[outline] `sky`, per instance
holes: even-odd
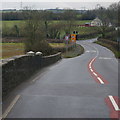
[[[57,8],[68,9],[66,8],[75,9],[80,9],[84,10],[84,9],[88,10],[89,9],[93,9],[97,7],[97,4],[100,4],[100,6],[107,7],[111,4],[115,2],[119,2],[119,0],[2,0],[2,6],[0,6],[0,9],[21,9],[22,6],[22,8],[27,7],[29,7],[33,9],[52,9]]]

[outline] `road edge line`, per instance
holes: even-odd
[[[116,111],[120,111],[120,110],[115,100],[114,100],[113,96],[110,95],[108,96],[113,106]]]
[[[14,99],[10,104],[4,113],[3,112],[2,118],[6,118],[7,116],[14,106],[19,99],[21,95],[17,95]]]

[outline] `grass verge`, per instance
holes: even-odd
[[[112,51],[115,55],[115,57],[120,59],[120,51],[117,51],[114,47],[113,49],[112,45],[108,44],[98,41],[97,41],[93,43],[96,43],[105,47],[106,47]]]
[[[13,56],[20,55],[24,54],[24,44],[22,43],[0,43],[1,48],[2,46],[2,52],[1,50],[2,54],[2,59],[8,58]]]
[[[80,45],[77,44],[76,47],[69,51],[62,53],[62,57],[65,58],[71,58],[76,57],[84,53],[84,48]]]

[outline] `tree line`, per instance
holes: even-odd
[[[72,17],[76,20],[82,20],[86,19],[87,20],[91,20],[95,18],[95,16],[93,15],[88,17],[87,15],[82,14],[75,10],[69,10],[69,13],[68,10],[64,10],[64,12],[62,13],[54,13],[50,11],[46,10],[39,10],[39,14],[41,14],[41,15],[45,13],[46,14],[47,14],[48,21],[49,20],[67,20],[71,18],[69,17]],[[21,10],[23,11],[9,12],[2,12],[2,20],[26,20],[25,14],[26,12],[26,10]],[[67,15],[69,14],[73,15],[71,16]],[[33,10],[34,12],[37,10]]]
[[[118,18],[119,17],[118,14],[120,10],[120,2],[112,4],[107,8],[105,8],[101,6],[100,7],[93,10],[87,10],[81,13],[77,10],[67,9],[69,10],[64,10],[64,12],[60,13],[53,13],[52,11],[44,10],[37,10],[39,11],[39,15],[43,16],[43,14],[47,16],[47,20],[68,20],[72,18],[72,19],[77,20],[92,20],[97,17],[98,17],[102,20],[107,23],[110,22],[114,25],[120,24]],[[22,10],[14,12],[2,12],[2,20],[24,20],[29,19],[25,17],[27,16],[25,15],[27,10],[25,9],[23,10]],[[31,10],[34,12],[36,12],[36,10]]]

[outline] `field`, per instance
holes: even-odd
[[[1,47],[2,45],[2,58],[8,58],[12,56],[24,54],[24,44],[20,43],[2,43],[4,44],[0,44]],[[20,27],[24,26],[25,22],[24,20],[19,20],[17,21],[2,21],[3,32],[7,33],[7,32],[9,33],[8,36],[12,34],[15,35],[16,33],[13,28],[15,24],[16,25],[20,28]],[[73,27],[73,30],[77,30],[81,36],[82,35],[88,33],[96,31],[93,29],[95,28],[89,27]],[[59,43],[61,44],[55,43],[50,43],[50,44],[53,48],[58,47],[63,47],[66,45],[63,43]],[[92,21],[87,20],[84,20],[82,21],[75,21],[75,23],[79,25],[84,24]],[[63,30],[61,32],[61,36],[64,36],[65,34]],[[56,20],[55,21],[51,21],[52,23],[50,24],[60,22]]]
[[[0,43],[0,47],[2,47],[2,52],[1,50],[2,54],[2,57],[1,58],[3,59],[18,55],[22,55],[25,54],[24,51],[25,48],[23,43]],[[54,47],[52,48],[59,47],[63,47],[66,45],[63,43],[50,43],[50,46]]]
[[[50,46],[54,48],[57,47],[65,47],[65,44],[63,43],[49,43]]]
[[[7,58],[18,55],[20,55],[24,54],[24,44],[20,43],[1,43],[0,46],[2,46],[2,58],[5,58],[3,59]]]
[[[3,37],[17,37],[18,34],[17,34],[15,26],[16,24],[19,31],[19,35],[21,36],[24,36],[25,32],[24,25],[25,27],[25,20],[19,20],[17,21],[2,21],[2,33]],[[71,29],[71,31],[77,30],[79,33],[80,34],[82,35],[87,33],[94,32],[94,28],[90,27],[77,27],[73,26]],[[78,21],[74,21],[74,24],[78,25],[82,25],[86,23],[90,23],[92,21],[88,20],[81,20],[83,21],[76,20]],[[53,20],[49,22],[51,23],[48,24],[48,29],[49,27],[49,25],[61,22],[65,23],[64,22],[66,21]],[[65,31],[64,30],[60,30],[61,34],[60,35],[61,40],[65,35]],[[1,24],[0,26],[1,28]]]
[[[7,27],[13,27],[14,25],[18,25],[19,26],[26,23],[24,22],[26,21],[20,20],[17,20],[13,21],[2,21],[3,28],[5,24]]]
[[[20,26],[25,24],[25,21],[23,20],[15,20],[13,21],[2,21],[2,26],[5,27],[11,28],[15,25],[16,25]],[[75,23],[79,25],[91,22],[91,20],[84,20],[80,21],[75,21]],[[57,23],[61,21],[54,20],[50,22],[55,23]],[[1,24],[0,26],[1,28]],[[64,21],[63,20],[63,22],[64,22]]]

